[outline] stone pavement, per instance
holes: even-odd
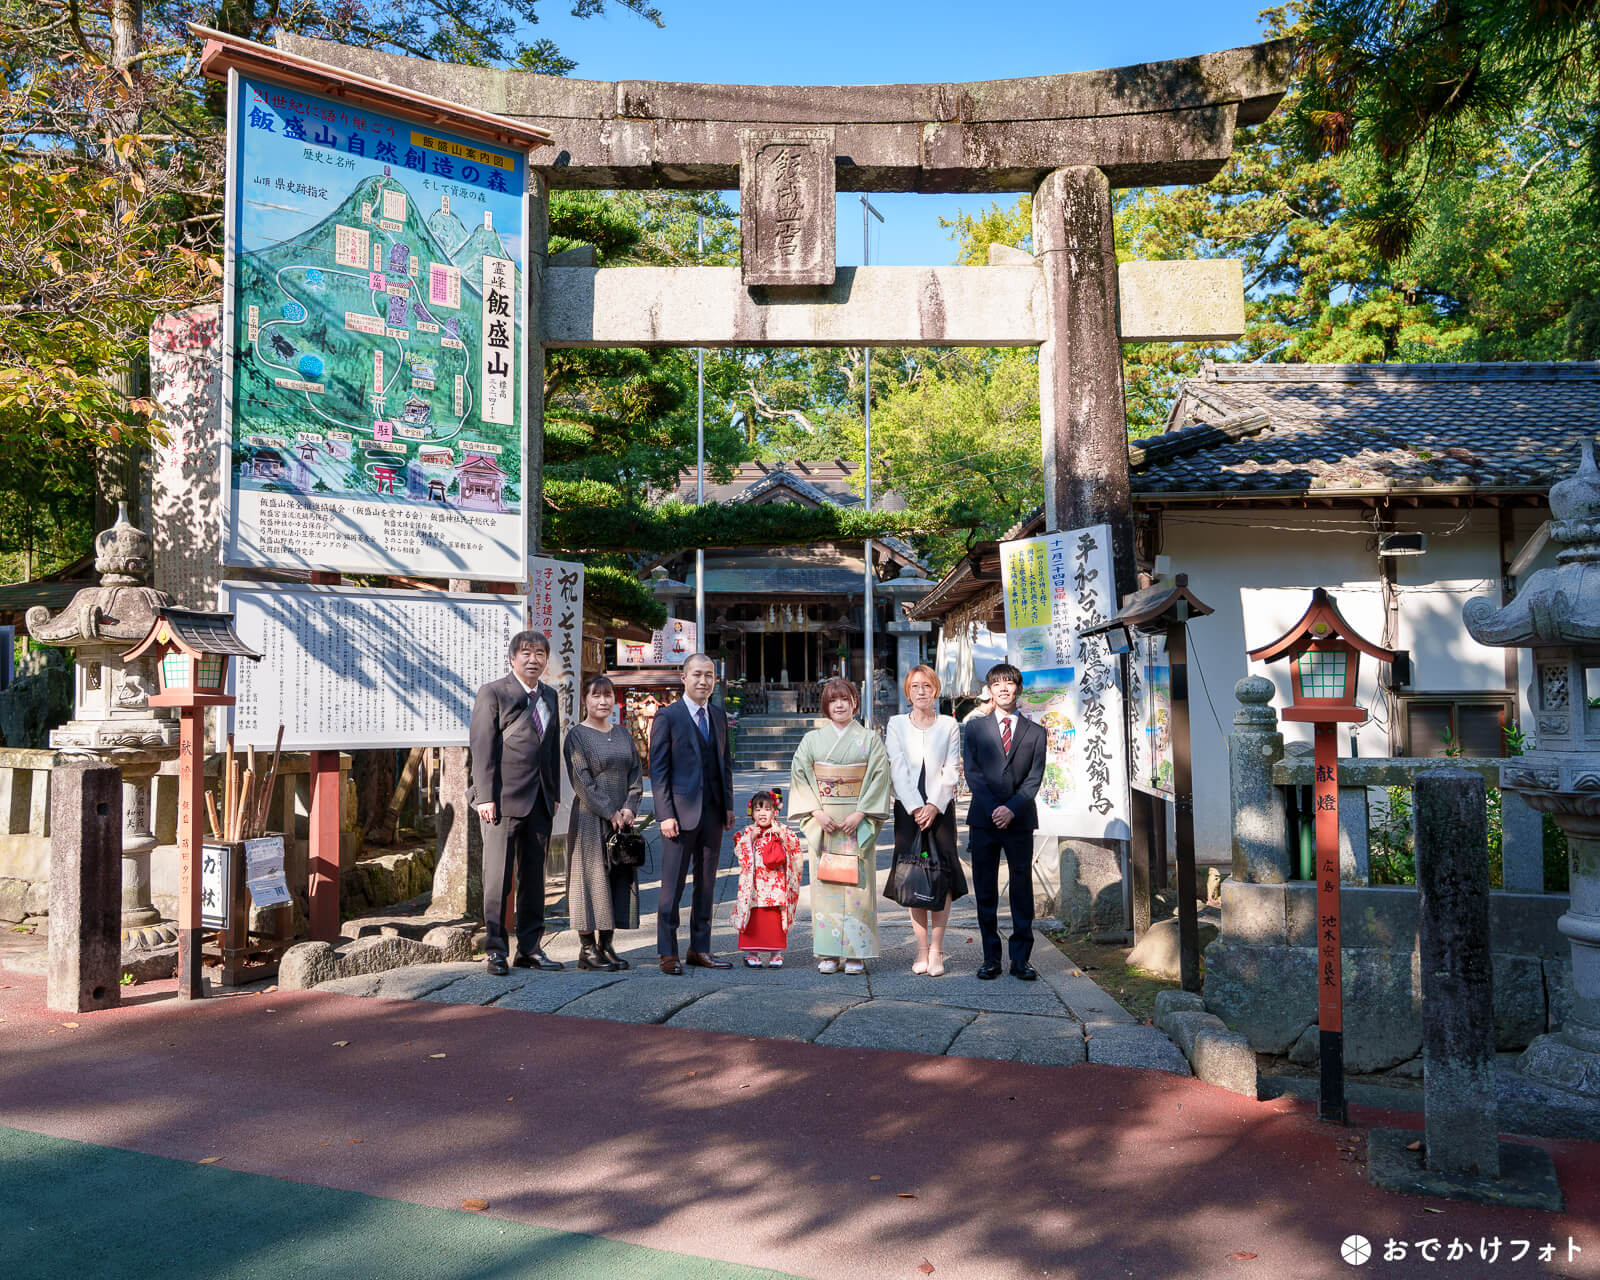
[[[880,898],[880,956],[862,976],[819,974],[812,956],[808,885],[803,886],[800,909],[782,970],[747,969],[736,953],[736,936],[727,917],[738,886],[728,837],[714,918],[713,948],[736,963],[732,970],[687,969],[683,976],[664,976],[656,965],[655,912],[658,889],[655,839],[641,892],[641,929],[616,934],[616,948],[634,967],[618,974],[577,970],[578,938],[568,929],[547,936],[546,951],[568,967],[556,973],[513,969],[509,978],[489,976],[480,962],[418,965],[321,984],[318,992],[494,1007],[832,1045],[1067,1066],[1088,1062],[1154,1068],[1188,1076],[1189,1064],[1162,1031],[1137,1021],[1040,935],[1032,957],[1041,981],[1026,984],[1008,975],[987,983],[974,977],[982,957],[972,896],[957,902],[946,937],[946,974],[936,979],[911,973],[916,948],[907,910]],[[786,775],[753,771],[735,777],[739,807],[754,789],[787,783]],[[886,877],[893,846],[885,835],[877,849],[879,885]],[[680,945],[686,951],[688,905],[686,891]]]

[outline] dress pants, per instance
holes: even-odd
[[[483,838],[483,881],[487,955],[505,959],[508,953],[507,888],[515,868],[515,928],[518,954],[531,954],[540,950],[544,928],[545,860],[553,816],[543,801],[531,814],[517,817],[502,816],[493,824],[479,822]]]
[[[661,837],[661,883],[658,904],[658,930],[657,951],[659,956],[677,956],[681,896],[691,869],[693,874],[689,944],[690,951],[704,954],[711,951],[712,922],[717,872],[719,866],[724,827],[707,809],[703,813],[701,825],[693,831],[681,831],[677,840]]]
[[[973,872],[973,886],[985,965],[1000,965],[1001,947],[998,926],[998,874],[1002,854],[1009,870],[1009,899],[1013,927],[1009,941],[1010,965],[1015,968],[1028,964],[1033,946],[1034,901],[1032,879],[1032,851],[1035,832],[974,825],[970,830],[969,848]]]

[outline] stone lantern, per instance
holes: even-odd
[[[898,697],[897,711],[904,713],[909,710],[909,703],[904,692],[904,681],[908,672],[923,660],[922,649],[926,636],[931,630],[932,622],[909,619],[904,609],[917,603],[934,587],[934,582],[921,576],[914,564],[903,567],[897,577],[875,584],[875,593],[889,597],[892,603],[891,620],[885,629],[897,639],[896,668],[899,674],[900,688],[890,694]]]
[[[101,585],[80,590],[64,610],[52,617],[47,609],[37,606],[26,613],[29,636],[37,642],[75,649],[74,716],[69,723],[49,733],[50,746],[64,752],[96,756],[121,768],[123,781],[122,888],[123,942],[138,949],[173,942],[174,932],[162,924],[150,897],[150,856],[157,843],[151,823],[151,781],[162,761],[176,756],[180,726],[170,713],[150,705],[157,686],[150,662],[143,658],[124,660],[123,651],[147,634],[158,612],[172,602],[169,594],[146,585],[151,566],[151,538],[128,521],[125,507],[119,507],[116,523],[95,538],[95,567],[101,576]]]
[[[1510,604],[1498,609],[1487,597],[1468,601],[1462,612],[1467,631],[1482,645],[1532,648],[1533,679],[1528,691],[1535,721],[1535,749],[1501,764],[1501,788],[1521,794],[1532,808],[1551,814],[1567,836],[1570,861],[1570,907],[1557,924],[1572,946],[1573,1003],[1561,1031],[1538,1037],[1523,1054],[1518,1069],[1532,1080],[1600,1100],[1600,471],[1595,464],[1592,442],[1584,442],[1578,473],[1552,487],[1550,539],[1563,546],[1556,566],[1531,574]]]

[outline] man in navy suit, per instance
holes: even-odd
[[[983,949],[983,963],[976,976],[987,981],[1001,976],[1001,948],[998,927],[998,869],[1002,854],[1008,866],[1012,930],[1009,941],[1011,975],[1029,982],[1039,977],[1029,962],[1033,943],[1034,907],[1031,864],[1034,832],[1038,825],[1035,798],[1042,781],[1046,760],[1047,737],[1043,727],[1017,714],[1016,705],[1022,682],[1020,670],[1004,662],[990,669],[985,681],[994,707],[990,715],[970,719],[963,729],[963,765],[972,796],[967,818],[974,891]]]
[[[702,652],[687,657],[682,666],[683,697],[657,713],[652,722],[649,753],[652,799],[662,838],[662,869],[658,916],[658,958],[662,972],[681,975],[683,966],[678,957],[680,899],[691,867],[693,875],[688,965],[718,969],[732,968],[731,962],[721,960],[711,951],[711,923],[717,874],[724,831],[734,823],[732,768],[726,714],[709,703],[715,682],[715,664]]]

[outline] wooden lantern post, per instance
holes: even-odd
[[[1085,636],[1105,634],[1113,654],[1130,654],[1134,632],[1165,636],[1171,678],[1175,832],[1180,944],[1180,977],[1183,990],[1200,992],[1196,870],[1194,840],[1192,775],[1189,733],[1186,628],[1187,620],[1214,612],[1189,590],[1187,575],[1179,573],[1170,584],[1157,584],[1128,595],[1113,619],[1080,633]],[[1145,894],[1149,892],[1148,872],[1143,877]]]
[[[258,660],[262,656],[245,646],[232,628],[232,615],[167,608],[160,611],[145,640],[124,655],[125,662],[150,652],[155,659],[160,689],[148,699],[151,706],[174,706],[180,710],[178,835],[180,851],[180,887],[178,944],[178,993],[181,999],[203,999],[201,879],[198,866],[202,840],[201,818],[204,788],[204,715],[206,706],[233,706],[234,698],[226,693],[229,658],[237,656]]]
[[[1276,641],[1248,652],[1251,661],[1291,660],[1292,705],[1281,713],[1283,720],[1313,723],[1314,729],[1317,979],[1320,1075],[1319,1118],[1342,1125],[1349,1123],[1343,1076],[1341,912],[1339,847],[1338,724],[1364,722],[1368,713],[1355,702],[1360,653],[1365,653],[1378,662],[1394,663],[1400,654],[1363,639],[1343,618],[1326,589],[1314,588],[1311,605],[1294,627]]]

